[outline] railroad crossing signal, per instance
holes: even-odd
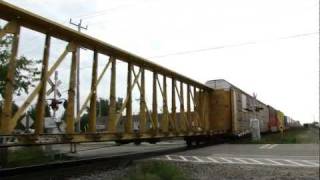
[[[62,96],[60,91],[58,90],[58,86],[59,86],[63,83],[59,80],[58,79],[58,71],[55,71],[54,82],[49,78],[48,81],[49,85],[50,83],[51,88],[47,91],[47,95],[49,95],[53,92],[54,92],[54,96],[56,96],[56,94],[59,98],[60,97]]]
[[[53,110],[57,111],[59,108],[59,104],[62,104],[63,102],[57,99],[53,99],[52,98],[51,103],[50,105]]]
[[[47,95],[50,95],[52,92],[56,91],[56,95],[60,97],[61,97],[61,93],[60,92],[57,88],[60,84],[61,86],[61,82],[59,79],[55,85],[50,78],[49,80],[48,78],[48,83],[50,84],[51,88],[47,91]]]
[[[54,83],[49,77],[48,81],[51,86],[51,88],[47,91],[47,95],[49,95],[53,92],[54,96],[53,94],[53,100],[52,98],[51,103],[50,105],[53,111],[53,117],[51,118],[56,119],[56,111],[58,110],[59,106],[59,104],[62,104],[62,101],[58,100],[56,96],[61,97],[61,94],[59,90],[58,91],[58,86],[59,86],[63,83],[59,80],[58,79],[58,71],[55,71],[54,79]]]

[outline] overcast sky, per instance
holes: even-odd
[[[227,0],[223,1],[201,0],[169,0],[69,0],[65,1],[57,0],[6,0],[9,2],[45,17],[69,26],[68,22],[70,17],[76,22],[82,17],[84,25],[89,25],[85,33],[150,60],[203,83],[213,79],[225,79],[242,89],[250,94],[256,92],[260,100],[282,111],[286,114],[303,122],[318,120],[319,108],[319,19],[319,0]],[[39,41],[31,35],[19,53],[33,53],[39,49],[34,42]],[[86,73],[81,80],[90,79],[90,73]],[[56,57],[60,52],[52,52]],[[88,65],[82,62],[82,68]]]

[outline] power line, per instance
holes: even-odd
[[[293,35],[285,37],[281,37],[278,39],[284,39],[297,38],[307,36],[318,34],[319,36],[319,32],[314,32],[310,33],[306,33]]]
[[[193,50],[183,51],[172,53],[165,54],[163,55],[159,55],[148,57],[149,58],[160,58],[177,55],[182,55],[186,54],[197,53],[201,52],[214,50],[221,49],[236,47],[242,46],[251,45],[263,42],[264,41],[260,41],[256,42],[248,42],[236,44],[222,46],[218,46],[209,48],[197,49]],[[284,40],[294,38],[298,38],[313,35],[320,33],[318,32],[314,32],[312,33],[305,33],[297,34],[289,36],[281,37],[274,40]],[[87,66],[79,68],[79,70],[85,69],[92,68],[92,66]],[[58,70],[60,71],[64,71],[69,70],[69,67],[68,67]],[[97,65],[100,67],[105,66],[103,65]],[[266,41],[268,41],[267,39]]]
[[[74,16],[74,18],[78,18],[87,19],[97,17],[105,14],[110,12],[111,11],[126,7],[129,7],[134,5],[136,4],[131,4],[127,5],[121,5],[117,7],[110,8],[102,10],[89,13],[83,14],[78,16]]]
[[[175,56],[187,54],[197,53],[201,52],[214,50],[221,49],[236,47],[251,45],[256,44],[267,41],[271,41],[270,40],[267,40],[263,41],[247,42],[243,43],[235,44],[220,46],[205,48],[200,49],[196,49],[184,51],[175,52],[162,55],[158,55],[149,57],[147,58],[162,58],[170,56]],[[309,33],[299,34],[283,37],[281,37],[274,40],[283,40],[287,39],[296,38],[302,37],[309,36],[317,34],[319,34],[319,32],[312,32],[314,33]]]
[[[218,46],[206,48],[189,50],[185,51],[180,51],[166,54],[162,55],[158,55],[147,57],[150,58],[162,58],[170,56],[175,56],[187,54],[197,53],[202,52],[228,48],[245,46],[250,45],[257,44],[262,42],[271,41],[269,40],[265,40],[263,41],[257,41],[241,43],[228,45]],[[318,32],[312,32],[310,33],[304,33],[296,34],[288,36],[280,37],[273,40],[284,40],[288,39],[304,37],[313,35],[318,34],[320,33]],[[77,24],[73,23],[73,25],[77,26],[80,24],[81,27],[82,20],[81,19],[79,24]],[[82,29],[87,29],[87,25],[86,27],[82,27]],[[70,18],[70,23],[72,23],[71,20]],[[89,67],[85,67],[84,69],[87,68]],[[78,29],[79,31],[79,26]],[[28,50],[27,52],[29,52]],[[80,69],[79,67],[78,69]],[[84,68],[80,68],[82,69]],[[81,28],[80,29],[81,31]]]
[[[72,17],[74,18],[78,18],[87,19],[96,17],[101,16],[110,12],[111,11],[117,10],[120,9],[134,6],[146,3],[145,0],[142,1],[144,2],[137,3],[127,4],[123,4],[118,6],[105,9],[82,14]],[[149,2],[148,0],[147,2]]]

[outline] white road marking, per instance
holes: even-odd
[[[233,161],[226,159],[222,157],[219,158],[228,163],[233,163]]]
[[[277,146],[278,146],[278,144],[274,144],[270,146],[265,149],[271,149]]]
[[[319,163],[315,163],[307,160],[300,160],[303,162],[307,164],[309,164],[315,166],[319,166]]]
[[[287,156],[271,155],[260,155],[244,154],[239,155],[237,154],[212,154],[212,156],[214,156],[219,157],[217,156],[225,157],[229,157],[227,156],[231,157],[232,156],[243,157],[247,158],[248,157],[253,157],[257,158],[270,157],[288,158],[304,158],[319,159],[319,156]]]
[[[251,163],[239,158],[232,158],[235,160],[240,162],[244,164],[249,164]]]
[[[196,156],[191,156],[199,162],[204,162],[204,161]]]
[[[183,156],[178,156],[184,161],[189,161]]]
[[[278,162],[271,159],[264,159],[271,162],[276,165],[285,165],[283,164]]]
[[[307,166],[305,165],[300,163],[290,160],[282,160],[285,161],[298,166]]]
[[[255,158],[233,157],[224,157],[196,156],[192,156],[172,155],[165,155],[164,158],[154,158],[160,160],[179,161],[197,163],[204,163],[202,162],[211,163],[218,163],[222,164],[226,163],[235,164],[253,164],[262,165],[281,166],[288,166],[309,167],[319,167],[319,161],[315,160],[311,160],[285,159],[281,159],[259,158]]]
[[[259,147],[259,149],[263,149],[266,148],[272,144],[266,144],[264,145]]]
[[[255,159],[249,158],[246,159],[253,162],[256,164],[265,164]]]
[[[179,156],[175,155],[166,155],[166,158],[171,161],[181,161],[181,158]]]
[[[221,163],[215,159],[211,158],[212,157],[208,157],[206,158],[215,163]]]
[[[279,145],[277,144],[266,144],[264,145],[259,147],[259,149],[271,149]]]

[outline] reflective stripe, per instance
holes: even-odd
[[[192,156],[193,158],[200,162],[205,162],[199,158],[195,156]]]
[[[189,161],[183,156],[178,156],[184,161]]]
[[[220,163],[220,162],[210,157],[208,157],[206,158],[215,163]]]

